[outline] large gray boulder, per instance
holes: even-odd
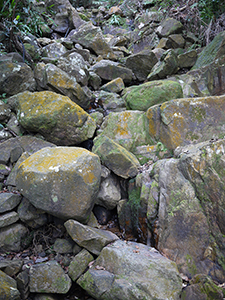
[[[15,280],[9,276],[4,273],[5,272],[0,271],[0,291],[1,299],[13,300],[17,300],[21,299],[20,296],[20,294],[17,288],[17,284]]]
[[[156,300],[165,299],[178,300],[182,289],[181,280],[175,263],[163,256],[156,250],[145,245],[133,242],[127,242],[118,240],[104,248],[92,267],[83,275],[76,282],[92,296],[100,300],[112,300],[116,299],[121,300],[128,299],[132,300],[143,299]]]
[[[101,167],[99,157],[85,149],[77,147],[56,147],[54,148],[45,148],[35,153],[20,164],[17,175],[17,187],[21,192],[35,207],[65,220],[71,218],[73,218],[82,222],[87,222],[94,204],[97,193],[99,188],[101,172]]]

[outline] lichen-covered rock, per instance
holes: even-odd
[[[77,82],[75,77],[68,74],[64,71],[54,65],[49,63],[49,64],[40,63],[36,65],[35,71],[35,77],[41,90],[50,90],[66,96],[70,98],[74,102],[84,109],[88,108],[90,104],[90,100],[84,92],[81,86]],[[79,71],[82,72],[82,70]]]
[[[66,47],[61,44],[57,42],[56,42],[49,44],[44,47],[43,47],[42,51],[42,55],[45,57],[56,59],[65,53],[66,53],[67,50]]]
[[[1,228],[0,231],[0,251],[2,252],[6,252],[11,251],[18,252],[24,249],[22,244],[23,240],[27,237],[28,230],[27,229],[24,225],[17,223]]]
[[[147,126],[147,121],[145,113],[141,111],[132,111],[126,110],[126,111],[111,113],[107,116],[102,124],[101,128],[99,129],[98,134],[104,135],[108,137],[116,142],[125,148],[129,151],[133,152],[137,146],[149,144],[152,144],[152,141],[148,132]]]
[[[96,128],[96,123],[82,108],[73,102],[67,97],[48,91],[44,91],[42,92],[36,92],[32,93],[28,92],[21,93],[15,96],[14,100],[16,104],[17,116],[20,124],[27,130],[31,132],[37,132],[41,134],[49,141],[58,145],[71,145],[78,144],[92,137]]]
[[[150,107],[156,104],[162,103],[168,101],[172,99],[183,98],[183,92],[181,86],[178,82],[167,80],[158,80],[156,81],[147,82],[137,86],[132,86],[125,89],[124,93],[123,98],[126,103],[127,109],[135,110],[139,110],[146,111]]]
[[[93,51],[98,55],[102,55],[103,58],[115,59],[115,56],[112,50],[107,43],[100,28],[93,25],[92,22],[87,22],[82,25],[75,31],[71,31],[68,37],[75,43],[79,43],[80,44],[84,47],[89,49]]]
[[[225,96],[214,96],[210,97],[192,98],[177,99],[166,102],[160,105],[156,105],[153,107],[148,109],[147,114],[149,121],[149,134],[158,141],[158,139],[169,149],[174,149],[178,146],[183,146],[188,144],[201,142],[215,138],[221,138],[225,136],[224,122],[225,118],[224,109],[225,101],[224,103]]]
[[[132,70],[134,74],[139,81],[145,81],[152,68],[158,61],[158,60],[154,52],[148,50],[144,50],[140,52],[135,54],[130,55],[126,60],[126,67]]]
[[[71,262],[68,269],[68,273],[70,277],[73,281],[76,281],[86,270],[90,262],[94,260],[94,257],[85,249],[84,249],[76,255]]]
[[[174,52],[175,51],[170,49],[164,53],[160,59],[160,61],[154,65],[150,73],[147,78],[149,81],[152,80],[162,79],[167,77],[168,75],[175,74],[178,70],[179,69],[178,65],[178,61],[177,54]]]
[[[0,99],[0,122],[3,122],[8,120],[10,116],[11,112],[11,111],[8,105],[2,101]]]
[[[207,45],[199,55],[197,60],[195,64],[192,69],[198,69],[205,66],[210,64],[225,54],[224,44],[225,42],[225,31],[222,31],[214,38],[212,42]]]
[[[138,167],[140,167],[139,161],[137,159],[132,153],[128,151],[123,147],[118,144],[111,139],[104,135],[100,135],[100,136],[94,139],[94,145],[92,151],[99,156],[103,164],[111,170],[117,175],[124,178],[128,178],[136,176],[138,172]]]
[[[20,294],[17,288],[17,284],[15,280],[0,270],[0,294],[2,299],[13,300],[20,300]]]
[[[19,193],[17,194],[9,192],[4,192],[6,193],[0,193],[0,213],[6,212],[11,210],[17,206],[20,202],[22,198],[20,194]]]
[[[92,267],[83,275],[76,282],[92,296],[98,299],[105,300],[111,300],[116,299],[120,300],[127,299],[133,300],[142,299],[156,300],[165,299],[178,300],[182,289],[180,277],[176,266],[173,262],[161,255],[158,251],[143,244],[118,240],[104,248]]]
[[[17,222],[19,219],[19,218],[18,214],[14,211],[4,214],[3,213],[0,217],[0,228],[5,227]]]
[[[105,110],[112,112],[117,112],[124,111],[126,110],[126,106],[125,102],[121,96],[115,93],[109,92],[103,90],[99,93],[96,93],[96,96],[98,99],[102,104]]]
[[[192,67],[195,63],[197,58],[197,51],[193,49],[191,50],[186,52],[182,54],[178,55],[178,62],[179,68],[188,68]]]
[[[159,26],[156,31],[159,36],[162,37],[167,37],[172,34],[177,34],[182,32],[183,28],[183,26],[181,22],[175,19],[171,18],[166,18]]]
[[[72,282],[70,278],[67,274],[64,273],[64,271],[60,265],[60,264],[55,261],[48,261],[48,262],[31,266],[29,276],[30,274],[30,281],[29,283],[30,291],[36,293],[49,293],[66,294],[69,290],[71,286]]]
[[[25,90],[34,91],[36,87],[36,83],[34,77],[33,71],[32,70],[27,64],[23,63],[18,63],[12,62],[2,59],[0,59],[0,94],[4,94],[5,93],[9,96],[25,91]]]
[[[107,91],[105,92],[117,93],[121,92],[125,87],[122,78],[118,77],[119,78],[114,79],[111,81],[102,86],[101,89],[102,90]]]
[[[101,172],[101,167],[99,157],[85,149],[77,147],[57,147],[53,148],[45,148],[35,153],[20,164],[17,176],[17,186],[25,197],[37,208],[63,219],[73,218],[83,222],[87,222],[94,204],[97,193],[99,188]]]
[[[129,83],[131,82],[133,78],[133,74],[131,70],[128,68],[122,66],[117,62],[116,62],[109,60],[105,59],[98,62],[91,67],[90,70],[93,71],[104,80],[110,81],[119,77],[125,82],[123,83]]]
[[[75,242],[80,246],[86,249],[92,253],[96,255],[99,255],[101,251],[105,246],[114,241],[118,239],[118,236],[109,231],[104,230],[95,228],[85,225],[82,224],[74,220],[68,220],[68,221],[64,223],[64,225],[68,233]]]

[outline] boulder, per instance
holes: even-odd
[[[193,49],[193,50],[188,51],[182,54],[179,54],[178,57],[178,62],[179,68],[188,68],[192,67],[195,63],[197,58],[197,51]]]
[[[121,66],[118,62],[114,62],[110,60],[103,59],[95,64],[89,69],[92,71],[93,71],[104,80],[110,81],[119,77],[125,82],[123,83],[129,83],[131,82],[133,78],[133,74],[131,70],[125,67]]]
[[[27,236],[28,232],[27,228],[23,225],[18,223],[14,223],[14,224],[4,227],[0,229],[0,251],[3,252],[10,252],[12,251],[17,252],[22,251],[24,247],[23,243],[25,239]]]
[[[15,208],[20,202],[22,198],[20,194],[18,193],[4,192],[6,193],[0,193],[0,213],[6,212],[11,210]]]
[[[30,292],[35,293],[49,293],[66,294],[69,290],[71,286],[72,283],[70,278],[66,273],[65,275],[64,271],[60,265],[60,264],[53,260],[54,261],[47,261],[49,262],[33,265],[30,268],[29,277],[30,275],[30,283],[29,281]]]
[[[158,63],[155,64],[147,78],[149,81],[152,80],[156,80],[165,78],[169,75],[174,74],[178,71],[179,67],[178,66],[178,61],[177,54],[174,52],[175,51],[170,49],[163,54],[158,62]]]
[[[109,231],[104,230],[95,228],[85,225],[82,224],[74,220],[68,220],[68,221],[64,223],[64,225],[68,233],[75,242],[80,246],[86,249],[90,252],[96,255],[99,255],[101,251],[105,246],[118,239],[118,236]]]
[[[105,119],[101,126],[101,127],[98,131],[98,135],[103,135],[108,137],[125,148],[129,151],[133,152],[136,148],[136,147],[141,145],[152,144],[152,141],[148,132],[147,125],[147,121],[145,113],[141,111],[136,111],[126,110],[126,111],[110,113]]]
[[[94,145],[92,151],[99,156],[103,164],[117,175],[123,178],[128,178],[136,176],[138,172],[138,167],[140,166],[139,162],[135,156],[124,148],[106,136],[102,135],[94,139]]]
[[[55,148],[45,148],[35,153],[20,164],[17,175],[17,186],[21,192],[35,207],[65,220],[71,218],[77,219],[82,222],[87,222],[94,204],[100,184],[101,169],[99,157],[85,149],[77,147],[57,147]]]
[[[15,280],[9,276],[4,273],[5,272],[0,271],[0,294],[2,299],[13,300],[17,300],[21,299],[20,296],[20,294],[17,288],[17,284]]]
[[[37,132],[44,136],[49,142],[62,145],[71,145],[78,144],[92,137],[96,128],[96,123],[82,108],[73,102],[67,97],[48,91],[44,91],[42,92],[33,92],[35,93],[25,92],[14,96],[14,100],[17,112],[17,117],[21,125],[30,132]]]
[[[153,67],[158,61],[157,57],[156,56],[153,51],[145,50],[142,51],[138,53],[134,54],[133,54],[127,57],[126,62],[126,67],[132,70],[134,74],[139,81],[143,81],[147,79],[148,74],[149,74]]]
[[[157,34],[161,37],[168,37],[169,35],[181,33],[183,29],[183,26],[181,22],[175,19],[171,18],[166,18],[158,27],[156,30]]]
[[[101,93],[96,93],[97,98],[100,103],[102,103],[103,108],[107,111],[114,112],[126,111],[126,106],[125,102],[121,96],[115,93],[109,92],[103,90],[99,92]]]
[[[90,50],[95,52],[97,55],[101,55],[104,58],[114,59],[116,57],[115,56],[112,50],[107,43],[100,28],[93,25],[92,22],[86,22],[78,28],[78,30],[71,31],[68,37],[75,43],[78,43],[84,47]]]
[[[34,77],[34,75],[32,70],[27,64],[23,63],[17,63],[8,61],[1,58],[0,61],[0,94],[6,93],[8,97],[9,96],[28,90],[30,91],[34,91],[36,87],[36,83]]]
[[[178,82],[167,80],[159,80],[155,81],[147,82],[137,86],[132,86],[125,89],[124,92],[123,98],[126,103],[127,109],[134,110],[139,110],[146,111],[150,107],[156,104],[159,104],[168,101],[172,99],[183,98],[183,92],[181,86]]]
[[[88,267],[89,263],[93,261],[94,259],[94,257],[85,249],[84,249],[76,255],[71,262],[68,269],[68,274],[73,281],[75,281],[85,272]]]
[[[58,42],[54,42],[47,45],[42,48],[42,56],[45,57],[52,59],[56,59],[60,57],[62,55],[67,52],[67,48]]]
[[[114,79],[111,81],[107,83],[102,86],[101,85],[101,90],[108,92],[115,93],[119,93],[125,88],[124,83],[122,79],[123,78],[117,77],[119,78]]]
[[[119,300],[128,299],[132,300],[137,299],[159,299],[176,299],[178,300],[182,289],[180,277],[175,263],[162,256],[158,251],[145,245],[133,242],[127,242],[118,240],[104,248],[92,267],[83,275],[76,282],[92,296],[98,299],[106,300],[121,299]]]
[[[73,52],[68,55],[64,57],[60,57],[57,61],[57,67],[64,71],[70,76],[71,76],[75,77],[78,83],[82,85],[87,85],[88,83],[89,74],[88,69],[88,65],[86,61],[84,59],[82,55],[76,52]]]
[[[49,90],[66,96],[70,98],[74,102],[84,109],[88,108],[90,104],[90,100],[85,93],[81,87],[77,82],[75,77],[71,76],[71,74],[68,74],[59,68],[52,64],[39,63],[36,66],[34,73],[40,90]],[[82,70],[79,71],[82,72]]]
[[[0,218],[0,228],[5,227],[17,222],[19,219],[19,215],[14,211],[7,213],[1,215]]]
[[[177,147],[209,140],[213,138],[221,138],[225,136],[224,122],[225,118],[224,111],[224,103],[225,96],[213,96],[211,97],[188,98],[171,100],[160,105],[155,105],[154,107],[150,107],[147,112],[147,117],[149,121],[149,134],[154,138],[161,141],[167,148],[173,150]]]

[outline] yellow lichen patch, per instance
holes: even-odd
[[[131,116],[131,112],[127,111],[125,111],[119,115],[118,123],[116,124],[115,125],[115,137],[116,139],[123,138],[130,138],[131,136],[129,132],[128,125],[128,121]]]
[[[146,115],[149,123],[149,133],[151,137],[155,137],[156,135],[156,124],[155,115],[155,111],[150,108],[150,110],[149,108]]]

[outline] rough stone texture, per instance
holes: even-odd
[[[11,192],[6,192],[4,193],[0,193],[0,213],[6,212],[11,210],[17,206],[20,202],[22,198],[20,194],[10,193]]]
[[[0,294],[2,299],[13,300],[20,300],[20,294],[17,288],[17,285],[15,280],[4,273],[5,272],[0,271]]]
[[[159,36],[162,37],[167,37],[172,34],[174,34],[181,33],[183,29],[183,26],[181,22],[175,19],[169,18],[168,18],[164,20],[157,29],[156,31]]]
[[[149,121],[149,134],[154,138],[161,141],[168,149],[174,149],[178,146],[183,146],[188,144],[201,142],[215,138],[221,138],[225,136],[224,122],[225,118],[224,109],[225,111],[225,96],[212,96],[214,97],[209,97],[177,99],[166,102],[160,105],[156,105],[153,107],[148,109],[147,114]]]
[[[84,249],[76,255],[73,259],[69,266],[68,270],[68,274],[73,281],[76,281],[86,270],[88,266],[88,264],[94,260],[94,257],[85,249]]]
[[[14,212],[11,212],[4,214],[0,216],[0,227],[5,227],[12,224],[17,222],[19,219],[19,217],[17,213],[13,211]]]
[[[92,22],[87,22],[80,26],[78,30],[74,32],[72,30],[70,33],[68,37],[75,43],[79,43],[80,44],[84,47],[89,49],[93,51],[98,55],[102,55],[103,58],[107,58],[111,59],[115,58],[115,56],[112,50],[107,43],[104,37],[100,28],[93,25]]]
[[[17,176],[17,186],[25,197],[36,207],[60,218],[65,219],[73,218],[83,222],[87,222],[93,206],[99,188],[101,172],[101,169],[99,157],[85,149],[77,147],[57,147],[53,148],[45,148],[33,154],[20,165]]]
[[[78,284],[87,291],[92,296],[98,299],[105,300],[111,300],[116,299],[120,300],[127,299],[147,299],[151,300],[156,299],[178,299],[181,291],[181,280],[175,264],[166,258],[160,255],[158,251],[145,245],[137,243],[118,240],[104,248],[91,269],[78,279]]]
[[[76,78],[77,82],[81,84],[82,85],[87,85],[89,75],[87,62],[84,59],[81,54],[74,52],[73,52],[65,57],[60,57],[57,61],[57,67],[58,67],[64,71],[70,76],[74,76]]]
[[[93,71],[104,80],[110,81],[119,77],[125,82],[123,83],[129,83],[131,82],[133,78],[133,74],[131,70],[128,68],[122,66],[117,62],[105,59],[98,62],[91,67],[90,70]]]
[[[21,125],[27,130],[33,132],[37,132],[41,134],[49,141],[56,144],[65,145],[78,144],[92,137],[95,131],[96,127],[95,121],[79,106],[73,102],[67,97],[48,91],[34,93],[26,92],[16,95],[14,101],[16,102],[17,112],[17,117]]]
[[[101,87],[101,90],[103,90],[107,92],[115,93],[119,93],[120,92],[125,88],[124,83],[122,79],[122,78],[118,77],[120,78],[117,78],[107,83]]]
[[[140,52],[129,56],[126,60],[126,67],[132,70],[134,74],[139,81],[143,81],[147,79],[147,77],[150,72],[152,68],[158,61],[158,60],[154,52],[148,50],[144,50]]]
[[[25,91],[25,90],[34,91],[36,87],[36,83],[34,77],[32,69],[26,64],[24,63],[19,63],[11,62],[6,60],[0,59],[0,94],[6,93],[8,97],[9,96]]]
[[[0,251],[3,252],[13,251],[18,252],[22,250],[23,249],[22,244],[22,240],[26,237],[28,232],[26,227],[24,225],[17,223],[16,223],[0,229]]]
[[[178,62],[179,68],[188,68],[192,67],[195,63],[197,59],[197,51],[193,49],[194,50],[191,50],[182,54],[178,55]]]
[[[132,86],[125,89],[124,93],[123,98],[126,103],[127,109],[136,110],[141,110],[146,111],[150,107],[156,104],[162,103],[168,101],[172,99],[183,98],[183,92],[180,84],[177,82],[166,80],[159,80],[155,81],[147,82],[137,86]]]
[[[178,70],[179,69],[178,65],[178,61],[177,54],[174,52],[175,51],[170,49],[163,54],[159,62],[155,64],[147,78],[149,81],[152,80],[156,80],[165,78],[170,75],[175,74]]]
[[[102,135],[94,139],[94,146],[92,150],[93,152],[99,156],[103,164],[109,168],[111,170],[117,175],[123,178],[127,178],[136,176],[138,172],[138,167],[140,166],[139,162],[135,156],[124,148],[106,136]]]
[[[198,69],[210,64],[214,61],[219,58],[225,54],[225,49],[224,45],[225,41],[225,31],[224,31],[222,32],[221,32],[214,38],[212,42],[205,47],[198,57],[196,62],[192,69]]]
[[[36,293],[51,293],[66,294],[69,290],[71,286],[71,281],[70,277],[66,274],[65,275],[64,271],[60,265],[55,261],[49,261],[47,262],[42,264],[38,264],[31,266],[30,271],[30,284],[29,282],[30,291]]]
[[[118,112],[126,110],[126,106],[125,102],[119,94],[103,91],[101,91],[97,96],[99,100],[100,101],[101,101],[104,108],[105,109],[108,111],[113,112]]]
[[[68,220],[68,221],[64,223],[64,225],[67,231],[73,240],[80,246],[86,249],[92,253],[96,255],[99,255],[101,251],[105,246],[114,241],[118,239],[118,236],[109,231],[104,230],[95,228],[85,225],[82,224],[74,220]]]
[[[66,47],[59,43],[55,42],[54,42],[42,48],[42,55],[45,57],[56,59],[58,58],[65,53],[66,53],[67,50]]]
[[[70,98],[74,102],[84,109],[88,108],[90,104],[90,100],[84,92],[80,85],[77,82],[75,77],[74,77],[52,64],[38,63],[35,69],[35,77],[41,90],[50,90],[66,96]]]
[[[101,126],[100,130],[98,130],[98,134],[107,136],[125,148],[129,151],[133,152],[137,146],[149,144],[153,144],[147,128],[148,126],[145,112],[139,111],[131,111],[127,110],[127,111],[111,113],[107,116]]]

